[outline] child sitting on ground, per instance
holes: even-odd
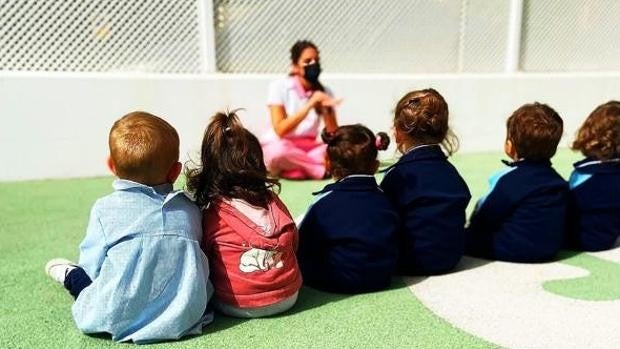
[[[542,262],[551,260],[561,248],[565,232],[567,186],[563,178],[552,168],[550,159],[555,153],[562,134],[563,121],[556,111],[544,104],[535,103],[524,105],[516,110],[507,120],[507,135],[505,143],[505,152],[513,162],[505,162],[508,167],[492,176],[489,181],[490,185],[489,192],[479,200],[470,221],[466,237],[468,253],[474,256],[513,262]]]
[[[302,281],[295,254],[298,242],[297,229],[286,207],[271,189],[278,184],[277,180],[268,178],[261,147],[257,138],[241,125],[235,112],[218,113],[213,117],[205,132],[202,144],[201,165],[188,171],[188,189],[195,194],[197,204],[204,209],[204,231],[203,248],[210,260],[212,269],[211,279],[215,288],[215,308],[230,316],[249,318],[268,316],[286,311],[295,304]]]
[[[398,231],[399,249],[398,269],[400,273],[423,275],[444,273],[454,268],[460,260],[464,252],[464,236],[465,210],[471,197],[467,186],[454,166],[448,161],[445,152],[451,154],[457,149],[457,140],[450,130],[448,123],[448,106],[443,97],[433,88],[406,93],[400,100],[396,106],[393,124],[398,149],[403,155],[395,164],[389,167],[381,184],[382,188],[401,216],[401,224]]]
[[[569,185],[568,246],[576,249],[590,251],[598,251],[613,248],[620,236],[620,101],[611,101],[596,108],[582,125],[574,142],[572,148],[581,152],[587,158],[574,164],[575,168],[570,178]]]
[[[64,286],[76,300],[72,308],[73,317],[78,328],[85,333],[110,333],[115,341],[132,341],[139,343],[176,339],[189,334],[200,334],[203,326],[213,318],[206,310],[212,290],[208,280],[209,272],[207,260],[200,247],[202,231],[200,210],[180,191],[173,191],[173,184],[180,173],[179,152],[179,138],[175,129],[163,119],[144,112],[133,112],[115,122],[109,134],[110,155],[107,166],[119,178],[113,183],[114,192],[96,201],[92,209],[85,239],[80,246],[80,257],[78,265],[62,258],[51,260],[45,268],[48,275]]]
[[[390,284],[396,258],[396,245],[395,234],[398,223],[398,214],[377,184],[374,175],[378,168],[377,151],[386,149],[390,138],[383,132],[376,136],[367,128],[359,124],[339,127],[334,133],[326,137],[327,148],[326,165],[336,181],[315,194],[319,195],[304,217],[299,227],[300,241],[298,257],[305,285],[326,291],[346,293],[358,293],[375,291],[387,288]]]

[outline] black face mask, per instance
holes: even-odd
[[[319,63],[314,63],[312,64],[306,65],[304,68],[304,78],[310,82],[314,84],[318,83],[318,78],[321,72],[321,68]]]

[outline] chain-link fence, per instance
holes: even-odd
[[[131,72],[199,74],[207,71],[205,52],[215,50],[217,71],[228,73],[283,73],[289,66],[289,49],[297,39],[310,39],[320,47],[326,71],[348,73],[488,73],[504,71],[511,0],[314,0],[75,0],[0,0],[0,71]],[[620,0],[524,0],[521,43],[519,68],[523,71],[583,71],[620,69]],[[215,37],[214,47],[210,47],[208,37]],[[205,13],[213,13],[213,18],[205,18]]]
[[[197,73],[201,71],[201,45],[199,31],[200,20],[195,0],[128,1],[122,0],[37,0],[0,0],[0,71],[50,71],[85,72],[136,71],[162,73]]]
[[[365,0],[317,1],[295,0],[215,0],[214,6],[217,65],[222,72],[281,72],[289,66],[288,52],[293,43],[300,39],[310,39],[318,45],[324,57],[326,71],[356,73],[443,73],[467,71],[498,71],[502,69],[508,11],[508,1],[467,0],[459,1],[394,0],[388,1]]]
[[[620,0],[530,0],[525,2],[521,58],[521,69],[525,71],[538,71],[542,72],[557,71],[577,71],[620,70]]]

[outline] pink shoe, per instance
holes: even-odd
[[[298,180],[302,180],[307,178],[306,174],[300,169],[293,169],[291,170],[285,170],[281,171],[280,176],[282,178],[287,179]]]

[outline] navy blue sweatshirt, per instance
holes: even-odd
[[[369,175],[352,175],[328,185],[318,193],[318,198],[310,207],[299,227],[299,246],[297,257],[305,284],[326,291],[344,293],[358,293],[375,291],[387,288],[390,284],[396,259],[395,232],[398,222],[398,217],[393,207],[378,186],[374,177]]]
[[[550,260],[555,256],[562,246],[565,235],[565,227],[568,187],[566,182],[551,166],[550,161],[538,161],[520,160],[515,162],[504,162],[508,167],[489,178],[490,189],[488,194],[480,199],[471,218],[466,237],[468,255],[513,262],[541,262]]]
[[[574,169],[569,182],[570,189],[569,196],[568,237],[567,245],[571,248],[589,251],[598,251],[612,248],[620,236],[620,158],[604,162],[591,159],[586,159],[574,164]]]
[[[465,211],[471,197],[468,187],[454,166],[448,162],[447,158],[439,145],[424,145],[407,152],[397,162],[389,168],[381,184],[382,188],[390,200],[396,207],[401,218],[401,225],[398,232],[399,246],[398,271],[403,274],[438,274],[452,270],[460,260],[464,252],[464,237]]]

